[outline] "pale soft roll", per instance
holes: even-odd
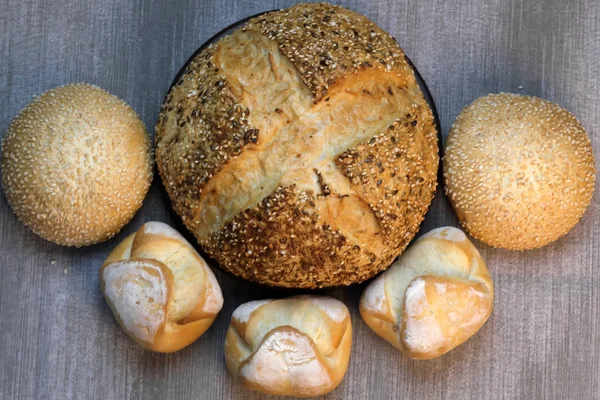
[[[225,341],[225,355],[228,369],[232,375],[247,387],[267,394],[309,397],[322,395],[336,388],[343,378],[349,362],[352,338],[352,329],[349,311],[343,303],[333,298],[317,296],[296,296],[285,299],[253,301],[242,305],[234,311]]]
[[[418,359],[428,359],[437,357],[453,349],[467,340],[481,328],[492,312],[494,293],[493,283],[485,263],[477,250],[461,230],[451,227],[445,227],[433,230],[419,238],[387,271],[378,277],[367,287],[360,300],[360,312],[365,323],[379,335],[410,357]]]
[[[176,351],[192,343],[210,327],[223,305],[222,293],[214,275],[204,260],[178,232],[162,222],[148,222],[118,245],[105,260],[100,272],[100,279],[102,291],[118,322],[129,336],[144,347],[157,352],[171,352]]]

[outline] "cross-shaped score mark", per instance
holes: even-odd
[[[383,132],[411,106],[411,99],[401,93],[407,81],[393,72],[370,69],[351,74],[329,89],[329,96],[316,104],[291,61],[281,54],[275,42],[260,34],[241,30],[219,41],[213,60],[227,80],[229,87],[240,103],[249,109],[251,123],[258,129],[258,133],[237,157],[229,160],[218,173],[209,180],[201,195],[199,212],[195,219],[197,235],[205,236],[219,229],[239,213],[255,205],[275,191],[279,185],[288,186],[294,185],[300,190],[324,195],[317,197],[314,207],[320,222],[340,231],[349,240],[380,257],[385,247],[378,220],[368,203],[364,200],[363,187],[352,184],[337,166],[334,160],[338,155]]]

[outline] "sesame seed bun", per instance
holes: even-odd
[[[69,84],[46,92],[34,100],[13,121],[2,141],[2,182],[8,202],[19,219],[41,237],[61,245],[82,246],[104,241],[116,234],[133,216],[140,207],[149,187],[152,177],[152,159],[149,139],[145,127],[133,109],[120,99],[97,87],[87,84]]]
[[[175,209],[205,251],[225,269],[243,278],[275,287],[308,288],[340,286],[366,280],[386,268],[414,237],[432,200],[437,182],[437,138],[433,117],[403,52],[392,37],[365,17],[341,7],[324,4],[302,4],[259,16],[196,55],[165,100],[156,129],[156,158],[161,177]]]
[[[595,165],[590,141],[584,129],[576,118],[566,110],[551,102],[534,97],[503,93],[488,95],[477,100],[463,110],[452,127],[447,142],[443,164],[446,193],[456,212],[462,225],[471,235],[489,245],[502,248],[518,250],[537,248],[556,240],[571,230],[583,215],[591,200],[595,183]]]

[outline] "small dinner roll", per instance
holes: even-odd
[[[276,300],[260,300],[243,304],[234,311],[225,341],[225,356],[228,369],[231,375],[247,387],[268,394],[301,397],[320,396],[336,388],[344,377],[349,361],[352,338],[352,329],[349,311],[343,303],[333,298],[327,297],[305,295]]]
[[[374,280],[365,290],[360,301],[360,313],[366,324],[375,332],[411,358],[420,359],[431,359],[442,355],[466,341],[478,331],[487,320],[493,309],[494,287],[488,270],[478,251],[461,230],[451,227],[445,227],[433,230],[419,238],[388,270]]]
[[[470,235],[491,246],[514,250],[538,248],[556,240],[571,230],[581,218],[591,201],[595,184],[595,164],[591,144],[585,130],[573,114],[553,102],[534,97],[503,93],[489,95],[478,99],[463,110],[453,125],[446,143],[444,162],[444,176],[446,193],[462,225]]]
[[[116,319],[129,336],[144,347],[157,352],[171,352],[176,351],[192,343],[210,327],[223,305],[223,299],[220,287],[208,265],[189,243],[175,230],[162,222],[147,222],[139,230],[122,241],[105,260],[100,272],[100,279],[102,291]]]

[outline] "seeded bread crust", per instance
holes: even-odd
[[[32,101],[13,121],[2,141],[2,185],[8,201],[17,217],[37,235],[60,245],[81,247],[105,241],[117,234],[133,217],[142,204],[152,181],[152,158],[151,143],[144,125],[133,109],[122,100],[98,87],[83,83],[74,83],[49,90]]]
[[[555,103],[534,97],[505,93],[487,95],[476,100],[462,111],[452,126],[446,144],[444,163],[445,190],[462,226],[475,238],[491,246],[513,250],[524,250],[542,247],[558,239],[569,232],[583,216],[592,199],[596,178],[593,150],[587,133],[575,116]]]
[[[438,162],[436,132],[431,111],[425,101],[402,51],[393,38],[363,16],[343,8],[326,4],[299,4],[291,8],[262,15],[249,21],[236,35],[241,42],[263,37],[276,45],[276,65],[293,65],[290,75],[297,75],[311,98],[314,110],[327,110],[323,105],[356,88],[364,88],[356,100],[387,103],[386,97],[399,104],[398,109],[384,116],[390,124],[334,155],[330,167],[342,178],[335,182],[319,167],[314,168],[314,189],[301,182],[284,180],[265,196],[252,199],[239,210],[222,204],[233,201],[218,195],[242,183],[225,181],[245,152],[262,152],[269,143],[266,126],[242,99],[244,95],[228,71],[221,71],[227,39],[222,39],[199,54],[190,64],[179,82],[173,87],[163,105],[156,130],[156,155],[159,171],[174,207],[187,227],[194,233],[203,249],[229,271],[246,279],[279,287],[311,288],[346,285],[365,280],[386,268],[414,237],[434,195]],[[292,164],[304,153],[312,151],[311,144],[302,142],[283,164]],[[293,111],[274,104],[267,117],[279,124],[279,115],[293,115]],[[206,225],[207,204],[218,209],[214,225]],[[380,126],[369,121],[359,121],[353,128]],[[369,229],[360,226],[360,211]],[[393,83],[366,85],[370,80]],[[231,217],[224,217],[223,209],[232,210]],[[339,192],[341,184],[348,192]]]

